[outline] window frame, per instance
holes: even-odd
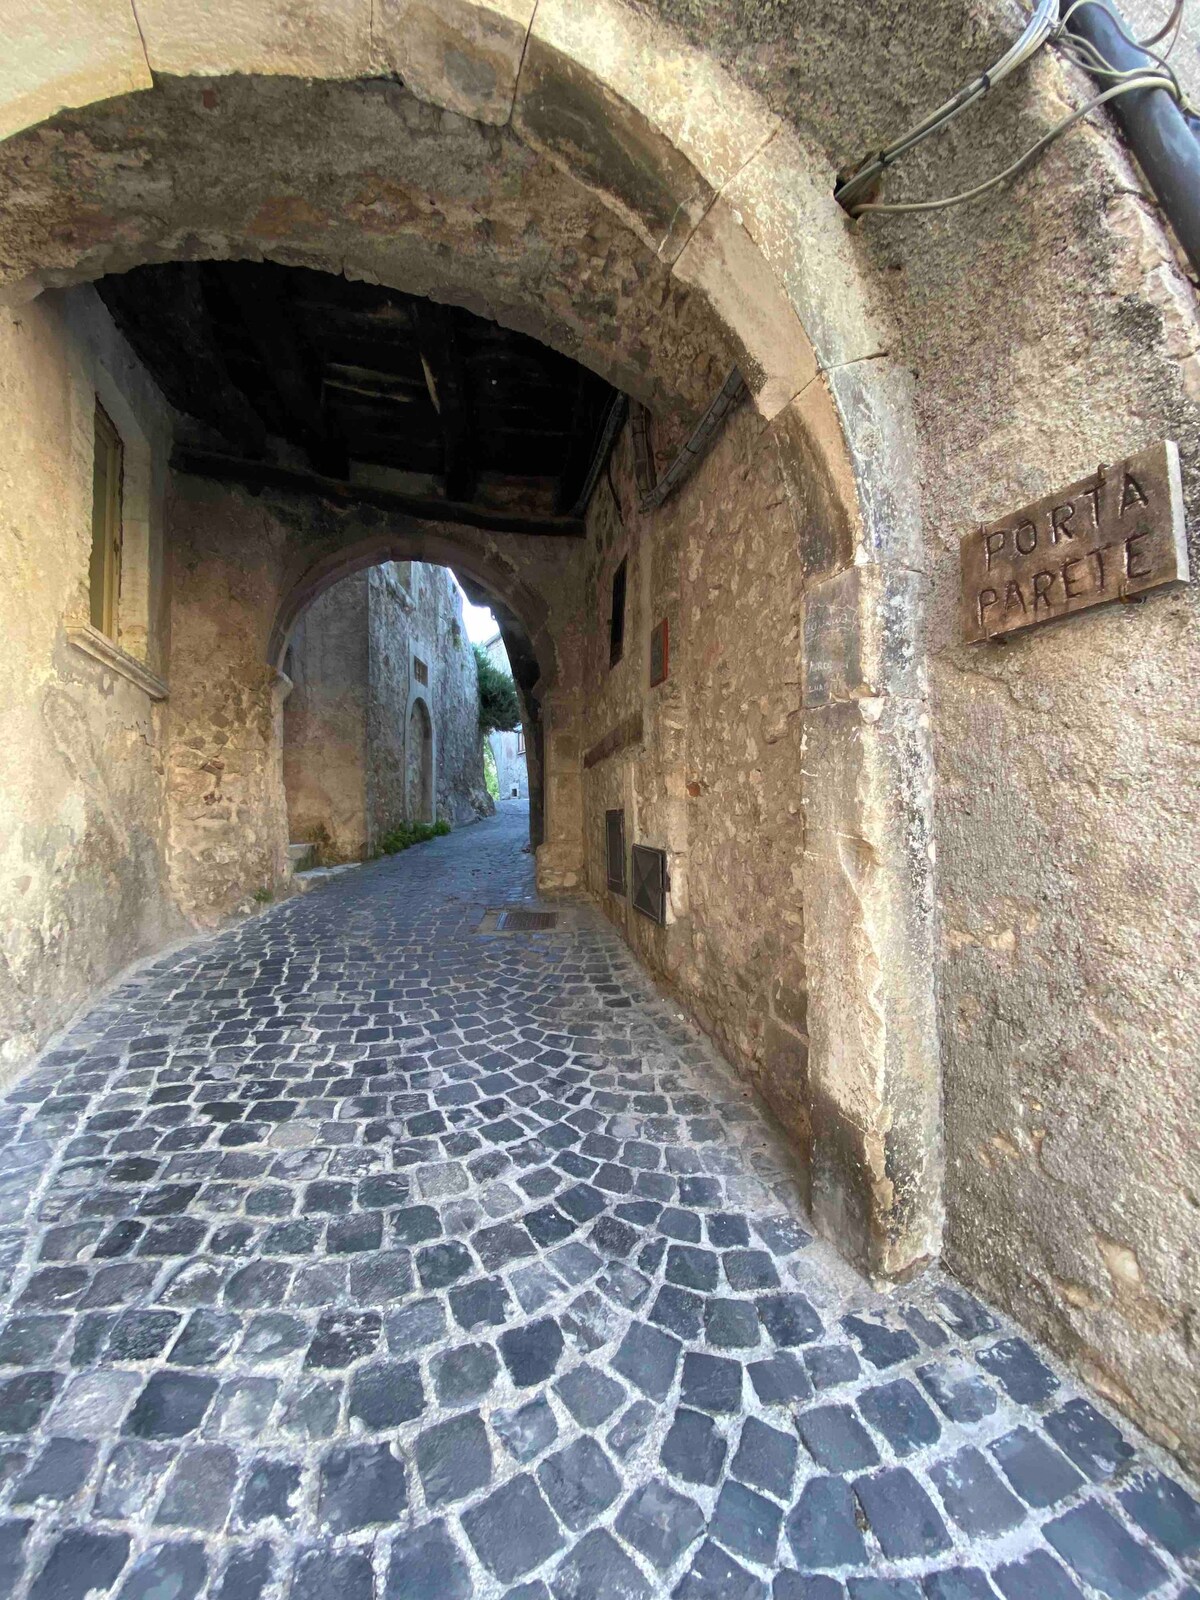
[[[114,644],[120,641],[120,604],[124,525],[125,444],[120,432],[97,395],[94,405],[94,439],[92,477],[92,532],[89,562],[89,624]]]
[[[623,659],[624,647],[628,583],[628,557],[624,556],[612,574],[609,628],[609,669],[613,668]]]

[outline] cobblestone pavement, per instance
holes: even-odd
[[[469,1595],[568,1600],[673,1595],[683,1600],[1011,1600],[1200,1595],[1187,1576],[1200,1551],[1200,1507],[1008,1325],[946,1279],[935,1277],[885,1300],[806,1233],[782,1147],[704,1042],[647,985],[620,940],[590,911],[558,933],[479,935],[483,908],[533,894],[522,812],[338,878],[225,934],[159,960],[97,1007],[0,1107],[0,1243],[7,1286],[0,1336],[0,1593],[35,1599],[456,1600]]]

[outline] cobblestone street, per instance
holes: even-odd
[[[880,1297],[806,1232],[783,1146],[707,1044],[652,990],[598,913],[579,910],[551,933],[478,933],[485,909],[534,897],[523,807],[339,878],[223,934],[160,959],[103,1001],[3,1103],[0,1232],[6,1296],[0,1332],[0,1593],[34,1599],[457,1600],[468,1595],[574,1600],[676,1595],[682,1600],[1062,1600],[1199,1595],[1187,1576],[1200,1554],[1200,1507],[1013,1329],[943,1277]]]

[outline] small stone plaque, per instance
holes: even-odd
[[[960,544],[964,640],[976,643],[1104,603],[1130,598],[1157,586],[1189,580],[1178,450],[1172,441],[1163,441],[964,536]]]

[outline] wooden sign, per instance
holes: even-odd
[[[983,641],[1111,601],[1124,600],[1160,585],[1187,582],[1188,570],[1178,449],[1166,440],[962,537],[961,550],[963,636],[967,642]]]

